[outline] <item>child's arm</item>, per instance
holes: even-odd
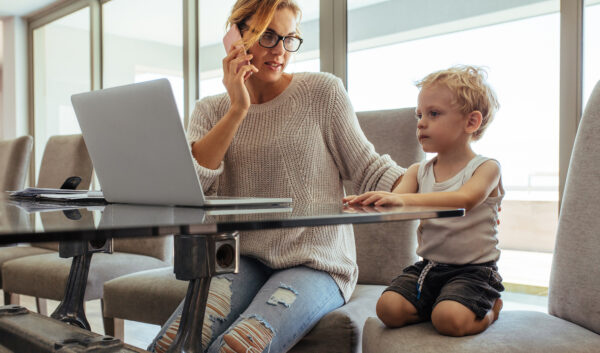
[[[391,205],[437,206],[448,207],[457,207],[469,210],[483,202],[497,187],[500,179],[500,166],[494,161],[487,161],[476,169],[472,176],[459,190],[450,192],[436,192],[420,194],[415,193],[391,194],[384,195],[373,193],[366,193],[354,198],[352,203],[360,203],[364,205],[373,204],[376,206]]]
[[[392,192],[396,194],[412,193],[416,193],[418,190],[417,172],[418,174],[419,163],[415,163],[409,167],[403,176],[401,181],[399,184]]]
[[[349,204],[355,204],[357,203],[356,199],[365,195],[380,195],[381,197],[396,194],[414,193],[418,191],[417,175],[419,164],[417,163],[410,166],[402,177],[400,182],[392,192],[376,191],[370,192],[360,195],[349,195],[343,198],[343,202],[347,202]]]

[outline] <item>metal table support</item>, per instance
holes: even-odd
[[[238,232],[215,235],[180,235],[175,237],[175,259],[174,270],[177,279],[190,281],[185,299],[179,329],[174,341],[167,352],[172,353],[203,353],[202,338],[202,330],[206,305],[211,279],[215,275],[227,273],[237,273],[239,264],[239,237]]]
[[[68,242],[64,241],[59,243],[59,256],[65,258],[73,257],[73,259],[63,299],[51,316],[53,318],[84,329],[91,330],[90,325],[86,317],[84,309],[84,299],[91,260],[94,252],[103,252],[112,253],[112,239],[99,242],[90,242],[86,241]]]

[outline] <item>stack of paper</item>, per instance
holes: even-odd
[[[79,190],[43,188],[28,188],[21,190],[9,192],[9,196],[14,199],[42,201],[67,202],[105,202],[103,195],[101,191]]]

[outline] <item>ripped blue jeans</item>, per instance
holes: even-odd
[[[303,266],[299,266],[275,271],[254,259],[243,256],[240,259],[239,273],[216,276],[212,278],[203,327],[202,340],[205,351],[210,353],[225,352],[267,352],[271,353],[286,352],[307,333],[327,313],[343,305],[344,301],[338,286],[328,273]],[[183,307],[183,301],[163,327],[148,349],[152,352],[162,353],[167,350],[175,336]]]

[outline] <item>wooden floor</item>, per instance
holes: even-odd
[[[133,321],[125,321],[125,342],[133,346],[144,349],[149,345],[160,329],[159,325],[153,325],[141,323]],[[86,302],[86,316],[93,332],[104,335],[104,332],[101,313],[100,299]],[[25,296],[20,296],[20,305],[25,307],[31,311],[36,311],[35,299],[33,297]],[[56,301],[48,300],[48,313],[50,314],[55,310],[59,303]],[[0,298],[3,298],[3,293],[0,289]]]

